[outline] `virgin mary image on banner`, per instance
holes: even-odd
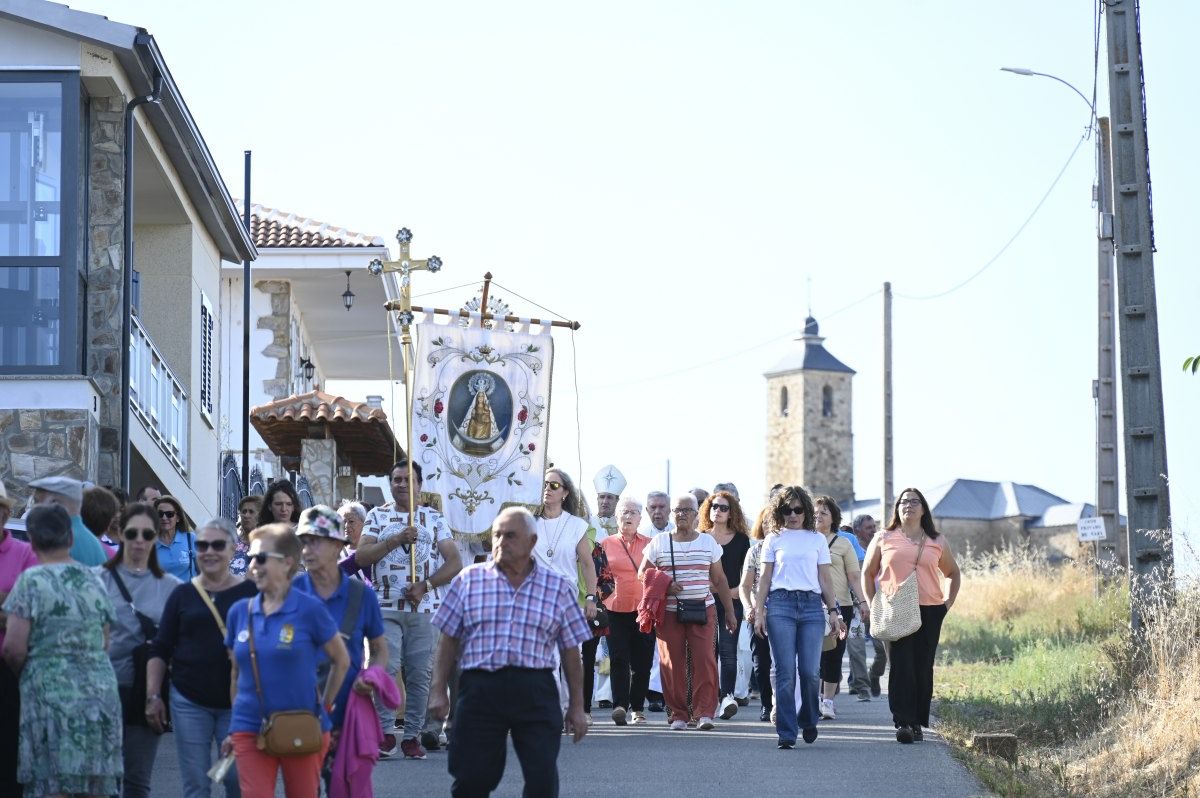
[[[422,323],[417,328],[412,428],[414,455],[424,468],[423,492],[440,494],[445,522],[456,535],[485,535],[500,510],[513,504],[536,508],[541,502],[554,344],[549,333],[512,332],[503,328],[481,329],[475,320],[471,325]]]

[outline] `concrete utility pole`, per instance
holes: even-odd
[[[888,523],[893,500],[893,431],[892,398],[892,294],[890,282],[884,282],[883,287],[883,449],[883,487],[881,499],[881,519],[883,524]]]
[[[1133,0],[1107,0],[1105,7],[1107,30],[1110,110],[1114,131],[1113,152],[1115,211],[1115,239],[1120,331],[1131,600],[1131,627],[1135,633],[1143,626],[1141,598],[1156,588],[1171,591],[1172,554],[1163,401],[1153,262],[1154,244],[1142,60],[1137,2]]]
[[[1093,391],[1096,404],[1096,515],[1104,521],[1107,540],[1097,543],[1097,559],[1102,569],[1111,573],[1113,565],[1127,565],[1128,540],[1119,523],[1118,462],[1118,420],[1116,410],[1116,339],[1114,314],[1113,257],[1112,169],[1109,119],[1101,116],[1098,120],[1097,149],[1098,178],[1097,193],[1098,284],[1098,375]]]

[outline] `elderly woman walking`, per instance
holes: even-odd
[[[21,697],[18,779],[24,784],[26,798],[56,795],[112,796],[118,793],[123,768],[118,743],[122,733],[121,709],[113,667],[105,653],[109,626],[116,621],[115,610],[102,584],[90,569],[72,560],[69,553],[72,541],[71,518],[60,505],[34,507],[25,517],[30,543],[41,564],[22,572],[3,605],[7,620],[2,654],[9,668],[19,677]]]
[[[160,568],[157,558],[156,521],[151,507],[143,502],[126,505],[121,515],[121,541],[116,555],[106,564],[95,569],[106,589],[116,612],[116,621],[112,626],[108,654],[117,677],[124,717],[123,755],[125,772],[122,791],[123,798],[142,798],[149,796],[152,770],[163,728],[152,728],[149,722],[150,710],[161,705],[161,695],[150,691],[144,680],[149,656],[148,645],[155,637],[166,602],[180,581]]]
[[[615,583],[615,591],[603,601],[609,616],[610,680],[613,704],[612,719],[619,726],[629,722],[638,725],[646,723],[644,712],[654,645],[654,634],[639,631],[637,620],[637,609],[642,596],[642,585],[638,575],[638,568],[650,539],[637,531],[643,507],[636,499],[626,498],[621,500],[617,508],[618,534],[608,536],[602,542]]]
[[[232,662],[232,681],[235,689],[229,735],[222,745],[222,753],[235,752],[241,791],[248,798],[272,796],[281,769],[286,798],[312,798],[318,791],[321,764],[329,745],[330,716],[349,666],[349,654],[336,625],[320,599],[291,587],[302,558],[301,544],[288,524],[271,524],[251,532],[250,575],[260,595],[237,602],[228,610],[226,643]],[[290,713],[302,733],[320,734],[312,739],[297,736],[310,752],[294,754],[259,746],[259,733],[276,713]],[[321,651],[332,661],[322,694],[318,694],[318,667]],[[316,718],[303,718],[300,712]]]
[[[868,548],[862,573],[862,589],[868,600],[873,600],[876,591],[875,578],[880,577],[879,589],[888,597],[893,596],[903,582],[915,573],[921,624],[918,631],[890,643],[889,701],[898,743],[910,744],[923,739],[923,727],[928,728],[933,685],[933,668],[942,622],[955,601],[961,585],[961,574],[947,541],[936,529],[926,500],[917,488],[906,488],[900,492],[885,532],[875,537]],[[948,592],[944,590],[942,576],[949,580]]]
[[[700,533],[696,528],[697,502],[689,492],[676,498],[672,510],[676,526],[675,531],[658,533],[646,547],[638,576],[643,577],[648,569],[657,568],[671,577],[663,622],[658,628],[658,647],[664,694],[671,712],[671,730],[687,730],[689,701],[686,664],[689,649],[692,653],[693,675],[691,702],[698,717],[699,730],[712,730],[718,699],[718,679],[714,651],[716,622],[715,602],[710,586],[714,587],[724,609],[726,629],[736,636],[737,623],[728,583],[721,565],[722,549],[711,536]]]
[[[257,592],[254,584],[230,572],[229,566],[238,538],[233,526],[223,518],[211,519],[195,533],[199,576],[175,589],[167,599],[148,663],[147,693],[155,698],[147,703],[146,712],[151,728],[161,733],[168,719],[161,697],[168,665],[171,673],[169,692],[171,716],[185,798],[208,798],[212,786],[206,774],[213,761],[213,752],[228,733],[231,715],[230,692],[230,663],[224,647],[226,617],[232,604]],[[226,798],[237,798],[240,794],[236,768],[231,768],[222,781]]]
[[[836,604],[829,572],[831,559],[825,538],[812,530],[814,513],[812,500],[803,488],[792,485],[780,491],[770,503],[770,522],[777,533],[769,536],[763,544],[756,606],[766,608],[755,615],[755,631],[769,636],[776,677],[775,691],[776,721],[779,749],[794,749],[798,729],[806,742],[811,744],[817,739],[819,666],[826,614],[836,634],[845,635],[845,628]],[[802,705],[796,712],[796,683],[798,673]]]

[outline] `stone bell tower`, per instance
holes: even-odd
[[[800,485],[813,494],[828,494],[844,508],[854,499],[851,419],[853,370],[826,350],[815,319],[810,316],[805,320],[804,335],[797,340],[798,346],[765,374],[767,386],[766,484]]]

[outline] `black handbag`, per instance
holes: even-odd
[[[595,616],[589,622],[595,637],[602,637],[607,633],[610,622],[608,611],[602,604],[597,604]]]
[[[157,635],[157,624],[137,609],[127,588],[115,567],[110,572],[122,596],[133,611],[143,633],[145,640],[132,650],[133,682],[131,687],[119,689],[124,724],[134,726],[149,726],[145,716],[147,692],[147,665],[150,658],[150,641]],[[160,697],[167,712],[167,723],[169,727],[169,674],[165,673],[160,690]]]
[[[679,623],[684,624],[705,625],[708,621],[708,616],[706,603],[705,599],[687,599],[677,598],[677,619]],[[672,571],[673,579],[677,576],[676,572],[673,543],[673,538],[669,535]]]

